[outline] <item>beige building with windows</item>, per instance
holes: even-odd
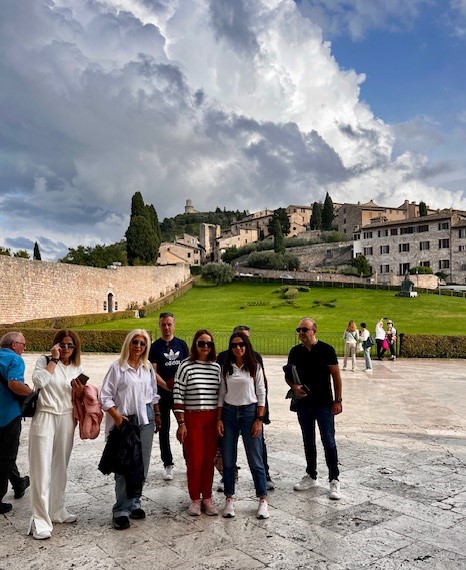
[[[413,217],[402,220],[379,222],[374,220],[354,233],[354,256],[363,255],[367,258],[379,283],[389,283],[400,282],[393,277],[403,277],[412,267],[421,266],[430,267],[434,274],[440,272],[445,274],[447,283],[464,285],[466,281],[466,212],[447,209],[422,217]]]
[[[201,261],[201,250],[198,237],[187,234],[183,234],[183,237],[177,237],[174,242],[165,242],[160,245],[157,262],[158,265],[169,265],[184,262],[190,265],[200,265]]]

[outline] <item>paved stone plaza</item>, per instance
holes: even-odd
[[[96,469],[104,446],[103,435],[93,441],[76,440],[70,463],[66,506],[79,517],[74,525],[56,524],[51,540],[37,541],[26,535],[30,512],[28,490],[22,500],[14,500],[10,489],[4,500],[14,503],[13,511],[0,517],[0,569],[153,569],[305,569],[466,569],[466,361],[410,360],[375,362],[371,378],[362,372],[363,362],[358,358],[358,372],[343,372],[343,414],[336,419],[341,471],[342,500],[330,502],[323,453],[319,448],[320,488],[305,492],[293,492],[293,484],[304,476],[305,465],[301,437],[295,414],[290,412],[281,368],[285,361],[282,357],[265,358],[272,424],[266,427],[270,469],[277,488],[269,494],[270,518],[260,522],[255,517],[257,505],[244,453],[240,451],[240,478],[236,495],[236,518],[189,517],[186,511],[189,503],[181,450],[173,434],[172,443],[176,459],[174,481],[164,482],[157,438],[142,506],[148,515],[144,521],[132,521],[130,530],[116,531],[111,526],[111,509],[114,499],[112,476],[104,476]],[[115,355],[83,355],[83,365],[92,382],[98,386]],[[28,420],[24,423],[18,466],[27,474],[27,450]],[[26,354],[28,378],[38,355]],[[215,493],[219,506],[223,505],[223,495]]]

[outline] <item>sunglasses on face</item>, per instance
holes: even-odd
[[[75,345],[71,343],[59,343],[59,347],[62,349],[74,349],[75,347]]]
[[[296,330],[297,333],[306,333],[313,329],[311,329],[307,327],[297,327]]]
[[[206,341],[200,340],[196,342],[198,348],[205,348],[205,347],[209,348],[213,348],[214,344],[212,341]]]
[[[144,341],[132,340],[131,343],[133,346],[137,346],[146,347],[146,342]]]
[[[245,348],[246,344],[245,342],[233,342],[229,344],[232,349],[237,348]]]

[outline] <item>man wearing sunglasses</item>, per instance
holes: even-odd
[[[21,477],[16,466],[16,460],[20,441],[21,425],[21,408],[17,396],[26,396],[31,392],[31,388],[24,382],[25,364],[22,355],[26,345],[25,337],[21,333],[12,331],[4,335],[0,340],[0,484],[0,515],[12,510],[12,504],[2,502],[7,491],[9,479],[13,487],[15,499],[21,498],[29,484],[29,476]]]
[[[306,317],[300,320],[297,330],[301,344],[293,347],[290,351],[285,369],[285,378],[295,397],[298,420],[301,427],[307,465],[306,474],[293,488],[297,491],[303,491],[320,486],[317,477],[317,458],[315,426],[316,422],[319,428],[329,474],[330,489],[329,498],[335,500],[341,499],[337,449],[335,438],[334,416],[342,412],[342,384],[335,349],[330,345],[318,340],[316,336],[317,326],[313,318]],[[293,365],[297,376],[293,374]]]
[[[189,354],[189,349],[185,341],[174,336],[175,326],[175,318],[172,312],[162,312],[159,316],[159,327],[161,335],[150,347],[149,360],[152,363],[157,376],[158,391],[160,396],[159,407],[161,415],[161,428],[159,432],[159,441],[161,456],[164,467],[163,479],[168,481],[173,479],[173,458],[170,443],[170,414],[173,409],[173,390],[174,378],[180,364]]]
[[[275,489],[275,484],[271,478],[269,471],[267,449],[264,434],[264,428],[262,431],[262,438],[263,460],[266,476],[267,490],[271,490]],[[270,424],[269,411],[269,406],[267,396],[267,380],[262,357],[258,352],[254,351],[254,355],[261,368],[264,375],[264,379],[266,388],[266,398],[265,413],[263,421],[265,425]],[[238,325],[233,329],[232,334],[242,332],[250,338],[251,331],[250,327],[243,325]],[[217,361],[222,368],[228,352],[227,350],[218,354]],[[223,476],[217,488],[217,492],[224,492]],[[237,466],[237,477],[238,475],[238,468]]]

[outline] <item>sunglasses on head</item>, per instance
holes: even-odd
[[[214,344],[212,341],[208,341],[198,340],[197,343],[196,342],[198,348],[205,348],[205,347],[209,348],[213,348]]]
[[[132,340],[131,343],[133,346],[137,346],[146,347],[146,342],[144,341]]]
[[[75,347],[75,345],[71,343],[59,343],[59,347],[62,349],[66,349],[66,348],[70,349],[74,349]]]
[[[297,327],[296,330],[297,333],[301,333],[299,332],[306,333],[313,329],[311,329],[307,327]]]
[[[229,344],[232,349],[237,348],[245,348],[246,344],[245,342],[233,342]]]

